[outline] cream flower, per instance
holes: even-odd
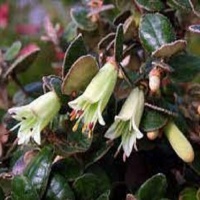
[[[117,68],[116,63],[112,61],[109,61],[102,67],[87,87],[83,94],[74,100],[68,103],[69,105],[73,110],[70,116],[71,116],[71,120],[76,119],[78,119],[74,127],[73,128],[74,132],[76,130],[80,121],[82,120],[83,124],[82,132],[86,133],[91,134],[94,128],[97,121],[102,125],[105,125],[105,123],[102,116],[102,113],[107,104],[112,93],[114,89],[116,83],[118,71]]]
[[[107,131],[105,135],[105,137],[110,139],[113,140],[118,137],[121,136],[121,143],[119,147],[120,149],[122,145],[126,157],[129,157],[132,151],[133,145],[137,151],[136,140],[137,139],[141,139],[143,136],[138,127],[139,127],[140,121],[143,113],[144,105],[144,92],[137,87],[131,91],[131,92],[129,96],[126,100],[120,112],[116,117],[115,115],[115,121]]]
[[[19,127],[18,134],[18,144],[25,144],[29,142],[30,138],[33,138],[34,140],[37,144],[41,144],[41,138],[40,133],[54,117],[58,112],[61,106],[60,101],[58,97],[55,92],[51,91],[39,97],[33,101],[29,104],[24,106],[10,108],[8,111],[14,119],[20,121],[17,125],[12,128],[11,131]]]

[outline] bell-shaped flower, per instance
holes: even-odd
[[[107,104],[114,89],[116,83],[118,72],[117,64],[113,61],[108,61],[99,71],[94,77],[89,84],[83,94],[74,100],[68,103],[69,105],[73,110],[70,115],[71,116],[71,120],[77,119],[77,121],[73,128],[73,132],[74,130],[75,132],[78,127],[80,121],[84,122],[83,123],[82,132],[86,133],[90,136],[94,128],[97,121],[102,125],[105,125],[105,123],[102,116],[102,113]]]
[[[41,144],[41,138],[40,133],[48,124],[54,117],[58,112],[60,109],[61,105],[60,101],[58,97],[54,91],[50,91],[50,92],[44,94],[33,101],[29,104],[24,106],[10,108],[8,111],[11,115],[12,117],[18,121],[20,121],[17,125],[12,128],[11,131],[19,127],[18,134],[18,144],[25,144],[29,142],[30,138],[33,138],[34,140],[37,144]]]
[[[107,131],[105,135],[105,137],[110,139],[113,140],[118,137],[121,136],[121,143],[118,149],[119,150],[122,146],[126,157],[129,157],[132,151],[133,145],[137,151],[136,140],[136,139],[140,139],[144,136],[143,135],[138,128],[140,123],[143,112],[144,106],[144,94],[143,90],[142,90],[137,87],[131,91],[131,92],[129,96],[126,100],[121,109],[121,110],[117,116],[115,116],[115,121]]]

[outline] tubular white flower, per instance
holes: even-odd
[[[132,151],[133,145],[136,150],[137,150],[136,141],[136,139],[141,139],[143,136],[138,127],[139,127],[140,121],[143,113],[144,105],[144,92],[137,87],[136,86],[131,92],[129,96],[126,100],[120,112],[116,117],[115,115],[115,121],[107,131],[105,135],[105,137],[110,139],[113,140],[118,137],[121,136],[122,140],[119,149],[122,145],[126,157],[129,157]]]
[[[105,125],[105,123],[102,116],[102,113],[107,104],[114,89],[114,87],[116,83],[118,71],[115,62],[110,61],[105,64],[99,71],[96,76],[95,76],[87,87],[83,94],[74,100],[68,103],[69,105],[73,110],[71,114],[70,113],[71,119],[71,120],[76,119],[78,119],[74,127],[73,128],[74,132],[76,130],[80,121],[81,120],[82,120],[84,125],[83,124],[82,132],[86,132],[90,135],[94,128],[97,121],[102,125]]]
[[[10,108],[8,111],[14,119],[20,121],[17,125],[12,128],[11,131],[19,127],[18,134],[18,144],[25,144],[29,142],[30,138],[33,138],[34,140],[37,144],[41,144],[41,138],[40,133],[48,124],[54,117],[58,112],[61,106],[60,101],[58,97],[55,92],[51,91],[39,97],[33,101],[29,104],[24,106]]]

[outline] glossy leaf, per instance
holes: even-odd
[[[60,174],[64,177],[65,177],[67,181],[73,181],[77,178],[83,174],[83,167],[80,162],[79,162],[75,159],[72,157],[67,157],[69,158],[62,159],[56,162],[53,166],[53,171]]]
[[[74,200],[75,198],[74,194],[66,179],[62,176],[58,174],[53,174],[51,178],[50,177],[50,182],[48,187],[47,192],[45,196],[45,200]]]
[[[175,56],[170,59],[168,64],[175,70],[171,75],[172,79],[175,81],[187,82],[192,80],[200,71],[200,58],[197,56],[192,55],[188,54],[183,54]]]
[[[136,0],[137,4],[144,9],[148,11],[159,11],[163,9],[164,7],[164,5],[162,1],[158,0],[148,1],[150,0]]]
[[[152,52],[159,48],[163,45],[167,43],[169,43],[175,40],[175,36],[174,31],[170,22],[167,17],[164,16],[160,14],[147,14],[142,17],[139,28],[139,33],[140,39],[144,47],[147,51]]]
[[[77,6],[77,7],[72,8],[70,13],[71,15],[71,17],[73,21],[80,29],[88,31],[92,31],[96,29],[97,28],[97,24],[92,22],[88,16],[89,12],[90,12],[89,9],[81,6]]]
[[[69,71],[65,77],[62,84],[62,93],[65,94],[69,95],[73,93],[71,92],[74,92],[79,93],[77,92],[82,91],[85,89],[92,79],[97,73],[99,68],[95,58],[93,56],[87,55],[85,56],[83,56],[76,60],[74,64],[71,67]]]
[[[146,132],[157,130],[165,126],[168,120],[168,117],[162,113],[159,112],[154,110],[149,109],[145,109],[143,115],[140,125],[141,129]]]
[[[52,163],[54,155],[53,150],[51,146],[45,146],[41,151],[31,162],[28,166],[24,173],[24,174],[30,181],[33,187],[35,187],[37,192],[41,196],[44,194],[48,181],[50,173]]]
[[[165,193],[166,193],[167,185],[167,181],[166,176],[160,173],[153,176],[142,184],[137,193],[139,200],[148,200],[152,199],[155,200],[159,200],[164,197]]]
[[[13,200],[38,200],[40,199],[35,189],[35,187],[33,187],[29,179],[26,177],[22,175],[18,176],[15,176],[13,180],[12,181],[12,191],[11,196]]]
[[[117,28],[115,39],[114,52],[115,50],[115,59],[118,63],[119,62],[122,60],[123,50],[123,42],[124,38],[123,31],[123,26],[121,23]]]
[[[9,49],[8,49],[4,55],[4,59],[7,61],[11,61],[12,60],[16,57],[19,52],[21,48],[21,46],[22,46],[20,41],[16,41],[16,43],[15,41]]]
[[[62,73],[64,78],[70,68],[77,59],[82,56],[87,54],[87,52],[83,39],[82,35],[78,35],[73,41],[68,48],[65,53],[65,55],[62,68],[63,73]]]

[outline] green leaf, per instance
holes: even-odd
[[[164,5],[162,1],[160,0],[150,0],[152,1],[146,0],[136,0],[137,4],[139,4],[139,6],[148,11],[159,11],[163,9],[164,9]]]
[[[51,178],[50,177],[50,182],[48,187],[47,192],[45,196],[45,200],[74,200],[75,198],[74,194],[66,179],[62,176],[58,174],[53,174]]]
[[[98,188],[98,177],[91,173],[87,173],[82,176],[76,179],[76,180],[73,185],[73,187],[77,195],[78,199],[85,200],[89,200],[97,198],[98,196],[97,192]]]
[[[168,0],[168,2],[167,3],[172,7],[176,9],[178,9],[186,11],[191,11],[191,5],[189,0]]]
[[[176,81],[187,82],[192,80],[200,71],[200,57],[188,54],[181,54],[175,56],[170,59],[168,64],[175,70],[171,75],[172,79],[176,82]]]
[[[157,130],[165,126],[168,120],[168,117],[162,113],[159,112],[151,109],[145,109],[143,115],[140,125],[141,129],[146,132]]]
[[[110,199],[109,195],[110,197],[110,190],[107,190],[107,191],[100,195],[96,200],[109,200]]]
[[[70,157],[60,160],[53,165],[53,171],[60,174],[68,180],[66,181],[73,181],[77,178],[83,174],[83,167],[80,162],[79,162],[75,159],[73,157]]]
[[[4,195],[3,189],[0,187],[0,199],[2,199],[3,200],[5,196]]]
[[[92,142],[92,138],[90,138],[82,133],[81,127],[80,126],[76,132],[72,132],[71,128],[73,127],[69,126],[69,130],[67,137],[66,136],[66,132],[64,136],[60,138],[59,142],[55,142],[54,147],[55,145],[55,148],[58,153],[59,154],[63,156],[68,156],[72,154],[83,152],[87,151],[89,148]]]
[[[73,93],[71,92],[74,92],[79,93],[77,92],[82,91],[85,89],[92,79],[97,73],[99,69],[98,65],[95,58],[93,56],[87,55],[85,56],[83,56],[77,59],[71,67],[69,71],[65,77],[64,78],[62,85],[62,93],[65,94],[69,95]]]
[[[15,41],[9,49],[8,49],[4,55],[4,59],[7,61],[11,61],[12,60],[16,57],[19,52],[21,48],[21,46],[22,46],[20,41],[16,41],[16,43]]]
[[[123,42],[124,38],[123,31],[123,26],[121,23],[117,28],[115,39],[114,52],[115,50],[115,59],[117,62],[121,62],[123,54]]]
[[[151,200],[149,199],[156,200],[160,200],[165,194],[167,186],[167,181],[165,175],[164,175],[160,173],[153,176],[142,184],[142,185],[139,189],[137,193],[139,200]]]
[[[22,175],[18,176],[15,176],[13,180],[12,181],[12,187],[11,185],[12,192],[11,194],[12,200],[38,200],[40,199],[35,189],[35,187],[33,187],[29,179],[26,177]]]
[[[51,167],[54,155],[53,150],[54,149],[50,146],[45,146],[41,151],[31,162],[28,166],[24,173],[24,174],[30,181],[34,188],[35,186],[36,190],[41,197],[44,193],[45,192],[49,177],[51,169]]]
[[[67,50],[66,50],[64,59],[62,68],[63,74],[62,72],[63,76],[64,78],[70,68],[77,59],[82,56],[87,54],[87,52],[83,39],[82,35],[81,34],[77,36],[70,45]]]
[[[195,188],[188,188],[190,187],[186,188],[182,191],[181,192],[179,196],[179,199],[184,200],[197,200],[196,196],[197,192],[197,189]]]
[[[118,9],[122,11],[134,9],[134,5],[132,1],[122,0],[115,0],[115,4]]]
[[[88,16],[88,15],[90,11],[88,8],[80,6],[79,6],[72,8],[70,12],[71,17],[73,21],[80,29],[88,31],[93,31],[97,28],[97,24],[92,22]]]
[[[143,16],[140,22],[139,31],[139,33],[140,39],[144,47],[147,51],[152,52],[154,51],[163,45],[167,43],[169,43],[175,40],[175,34],[171,24],[167,17],[157,13],[158,14],[147,14]]]
[[[90,200],[98,198],[100,194],[101,194],[106,190],[108,189],[106,185],[100,180],[101,178],[102,177],[92,173],[86,173],[80,177],[76,179],[73,185],[73,187],[77,195],[77,199],[86,200]]]

